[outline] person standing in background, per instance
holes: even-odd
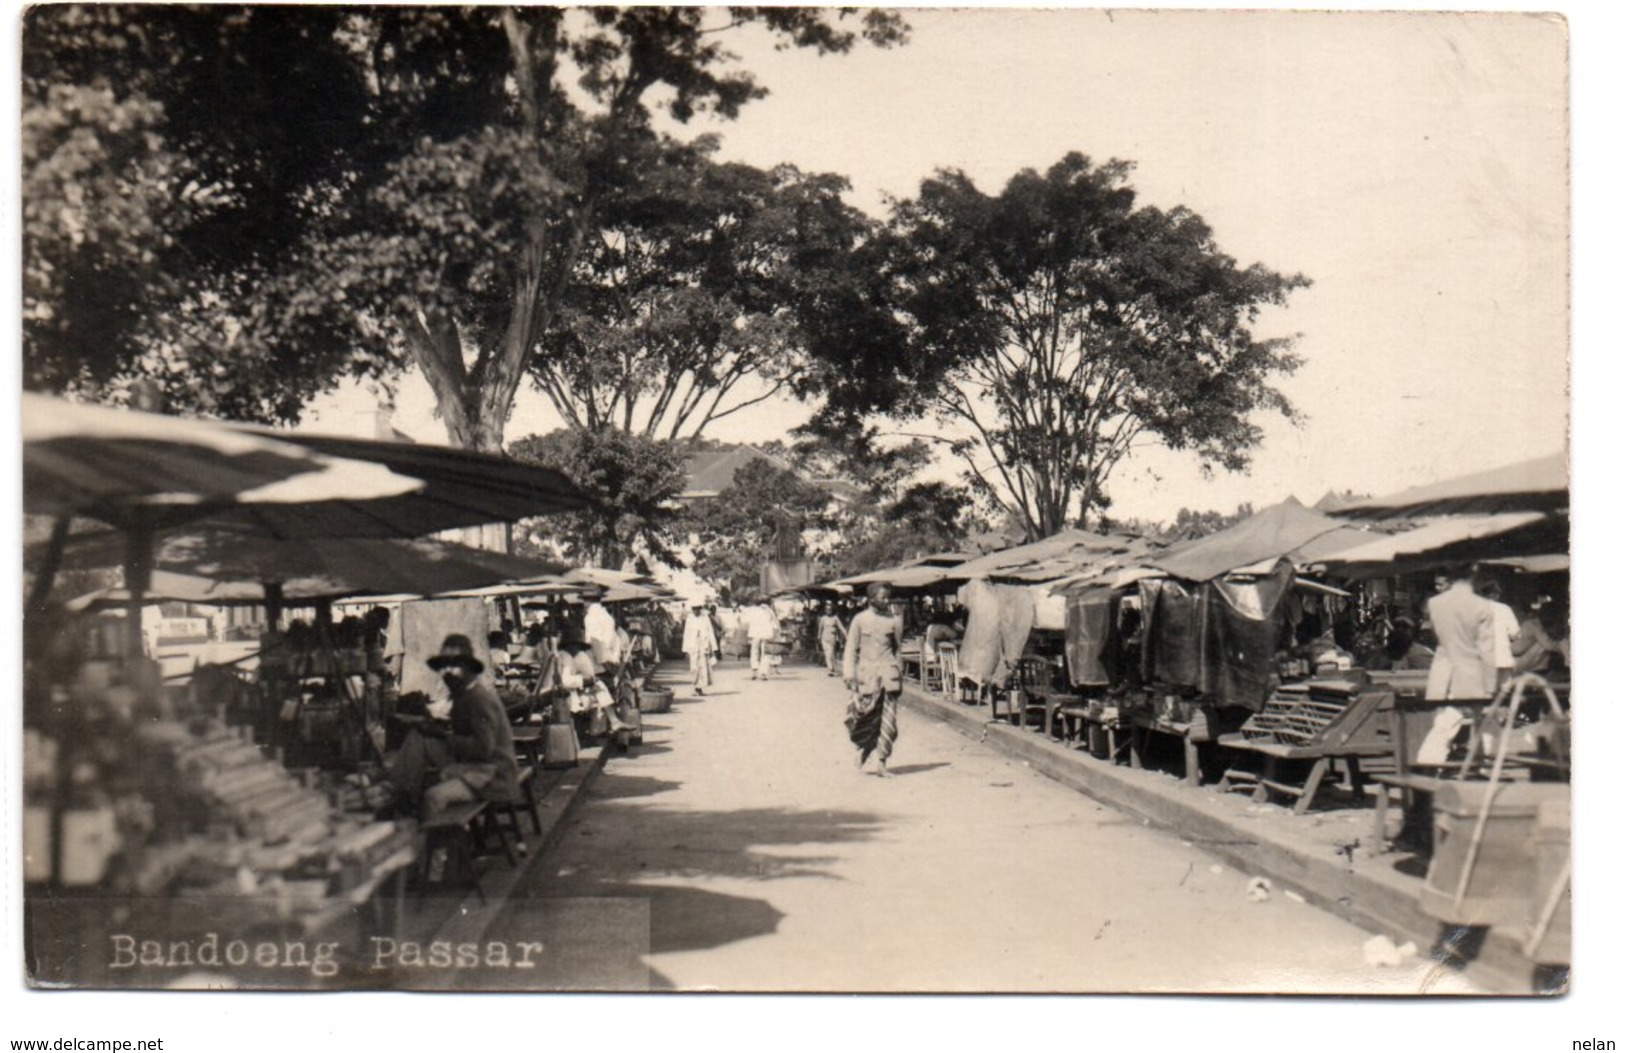
[[[1489,601],[1474,593],[1469,570],[1463,566],[1440,582],[1446,586],[1426,602],[1427,616],[1439,645],[1430,669],[1425,696],[1429,701],[1481,700],[1492,697],[1496,688],[1495,613]],[[1438,707],[1431,727],[1421,743],[1416,759],[1417,763],[1432,765],[1447,763],[1457,733],[1468,720],[1467,712],[1455,706]]]
[[[622,642],[614,617],[602,603],[595,599],[586,607],[584,621],[585,639],[592,649],[595,661],[607,673],[612,676],[622,661]]]
[[[846,636],[846,630],[838,618],[832,605],[821,605],[820,614],[817,620],[817,630],[825,661],[828,676],[833,677],[839,674],[837,654]]]
[[[1519,623],[1511,607],[1501,601],[1502,592],[1500,583],[1491,578],[1481,577],[1475,580],[1475,591],[1489,603],[1493,615],[1492,644],[1496,674],[1495,687],[1496,692],[1512,677],[1515,665],[1513,646],[1520,633]]]
[[[763,602],[746,609],[745,618],[750,648],[752,679],[767,679],[772,675],[773,665],[767,646],[768,642],[777,639],[778,625],[771,607]]]

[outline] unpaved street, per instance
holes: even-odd
[[[649,717],[645,746],[631,757],[614,757],[525,894],[508,905],[492,931],[524,927],[525,915],[560,897],[628,897],[649,902],[651,984],[680,990],[879,991],[1247,991],[1413,993],[1423,988],[1429,964],[1417,958],[1398,968],[1370,967],[1361,954],[1368,933],[1276,890],[1261,903],[1247,897],[1248,876],[1191,846],[1061,786],[940,725],[905,711],[891,781],[858,773],[841,724],[844,690],[819,669],[789,665],[779,680],[759,683],[731,664],[703,700],[681,691],[673,713]],[[1436,977],[1432,991],[1464,991],[1459,976]]]

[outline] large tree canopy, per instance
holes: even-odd
[[[785,45],[844,52],[861,39],[888,45],[904,38],[902,23],[890,12],[797,8],[584,8],[158,7],[35,7],[24,24],[26,245],[33,260],[26,287],[28,377],[39,386],[105,386],[136,375],[156,376],[180,406],[245,418],[286,420],[339,375],[385,374],[415,363],[428,378],[453,442],[499,449],[515,393],[558,330],[563,303],[614,204],[659,175],[633,161],[661,147],[650,121],[658,108],[680,123],[703,111],[729,118],[764,91],[725,48],[729,33],[752,23]],[[93,207],[122,197],[125,209],[144,210],[134,253],[114,247],[122,213]],[[70,213],[100,225],[98,235],[75,234]],[[91,326],[114,339],[85,340]]]
[[[530,358],[531,373],[564,418],[576,427],[614,426],[648,436],[694,437],[716,422],[791,389],[809,361],[810,343],[802,322],[809,289],[845,267],[872,222],[840,200],[847,181],[833,175],[807,175],[788,165],[769,170],[710,161],[711,140],[694,144],[654,143],[637,162],[641,179],[599,209],[600,219],[574,271],[546,341],[550,352]]]
[[[672,527],[680,516],[676,500],[686,481],[681,453],[676,445],[609,428],[556,430],[545,435],[525,437],[511,444],[508,451],[515,457],[558,469],[594,499],[591,508],[522,525],[521,536],[531,543],[552,542],[564,558],[616,568],[631,554],[651,555],[674,563]]]
[[[1097,166],[1074,152],[1043,173],[1022,170],[996,195],[985,194],[963,173],[944,172],[924,182],[917,198],[897,204],[885,240],[892,297],[908,326],[908,356],[935,379],[915,396],[950,429],[975,486],[1018,519],[1030,536],[1045,536],[1108,506],[1106,484],[1113,470],[1142,437],[1197,454],[1206,466],[1243,469],[1262,434],[1252,416],[1261,409],[1294,416],[1294,409],[1271,382],[1297,366],[1289,338],[1259,339],[1251,331],[1264,305],[1282,305],[1292,290],[1309,284],[1303,276],[1283,276],[1257,264],[1243,268],[1217,248],[1207,224],[1189,209],[1137,206],[1123,161]]]

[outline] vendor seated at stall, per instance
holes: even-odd
[[[604,679],[605,670],[597,661],[594,649],[582,631],[573,628],[568,630],[559,648],[558,678],[560,686],[569,692],[569,707],[573,713],[581,713],[591,709],[602,709],[608,718],[610,731],[617,731],[629,727],[615,712],[614,693]]]
[[[525,628],[524,641],[514,659],[515,664],[541,666],[552,651],[544,628],[540,623],[533,623]]]
[[[1430,667],[1435,653],[1417,639],[1417,629],[1415,620],[1402,616],[1393,620],[1383,645],[1368,661],[1368,668],[1379,671],[1425,671]]]
[[[962,637],[962,632],[954,623],[948,613],[942,612],[933,616],[923,635],[923,651],[926,659],[931,660],[938,658],[938,646],[942,643],[957,643]]]
[[[485,671],[467,635],[447,635],[438,654],[428,659],[427,665],[440,674],[451,695],[449,722],[427,720],[410,730],[390,767],[390,779],[405,799],[421,801],[421,814],[426,818],[456,803],[481,800],[503,803],[517,801],[519,793],[515,748],[509,723],[493,685],[483,675]]]

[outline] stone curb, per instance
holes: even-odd
[[[906,707],[1027,764],[1037,772],[1110,807],[1133,814],[1226,861],[1244,873],[1267,877],[1276,885],[1294,891],[1310,903],[1371,932],[1389,935],[1397,943],[1413,940],[1425,955],[1440,936],[1440,922],[1422,911],[1417,898],[1423,882],[1366,857],[1358,862],[1327,847],[1296,843],[1271,828],[1267,818],[1242,823],[1229,813],[1212,787],[1191,787],[1156,773],[1119,767],[1029,731],[988,719],[986,708],[952,703],[905,684],[901,700]],[[1465,974],[1483,987],[1503,993],[1530,993],[1534,969],[1510,935],[1493,930]]]
[[[483,903],[478,892],[470,891],[462,900],[450,918],[437,929],[432,939],[457,943],[479,942],[513,892],[542,870],[542,861],[563,835],[565,822],[604,769],[613,747],[582,748],[577,767],[562,770],[562,778],[537,804],[541,822],[541,832],[526,831],[527,852],[515,868],[499,867],[484,876],[481,883],[486,898]]]

